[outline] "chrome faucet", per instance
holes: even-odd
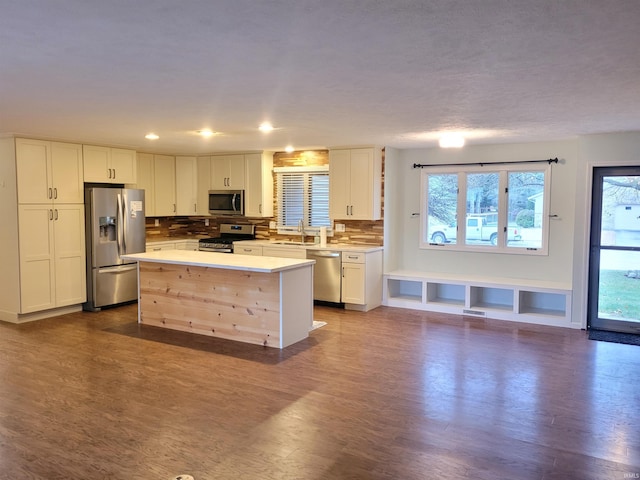
[[[304,244],[305,242],[305,236],[304,223],[302,219],[300,219],[298,223],[298,232],[302,233],[301,234],[301,243]]]

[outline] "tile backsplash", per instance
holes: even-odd
[[[219,217],[146,217],[146,241],[173,239],[203,238],[219,236],[219,224],[232,222],[241,223],[250,223],[256,225],[256,238],[261,240],[280,239],[290,239],[292,235],[280,235],[274,230],[269,230],[269,223],[273,218]],[[345,225],[345,232],[335,232],[333,237],[328,237],[328,243],[333,243],[367,245],[383,245],[383,221],[339,221]],[[205,226],[205,220],[209,220],[209,226]],[[157,219],[159,226],[155,225]]]

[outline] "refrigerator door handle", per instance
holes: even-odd
[[[96,271],[99,273],[112,274],[117,274],[126,272],[137,269],[137,263],[133,264],[129,264],[121,266],[110,267],[100,268]]]
[[[117,199],[116,222],[116,232],[117,252],[119,256],[125,253],[124,249],[123,240],[123,221],[124,219],[122,213],[122,203],[123,203],[121,194],[117,194]]]
[[[123,254],[129,253],[127,247],[127,238],[128,234],[127,219],[127,206],[128,202],[126,193],[122,192],[121,209],[121,226],[122,242]],[[114,171],[114,177],[115,175],[115,169]]]

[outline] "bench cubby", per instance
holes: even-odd
[[[567,285],[555,282],[541,282],[513,279],[460,277],[453,275],[432,275],[424,272],[397,271],[384,274],[383,304],[389,306],[514,321],[575,328],[580,328],[578,324],[571,324],[571,288]]]

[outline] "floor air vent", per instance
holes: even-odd
[[[463,309],[463,314],[467,315],[484,316],[486,315],[486,313],[482,311],[473,310],[467,309]]]

